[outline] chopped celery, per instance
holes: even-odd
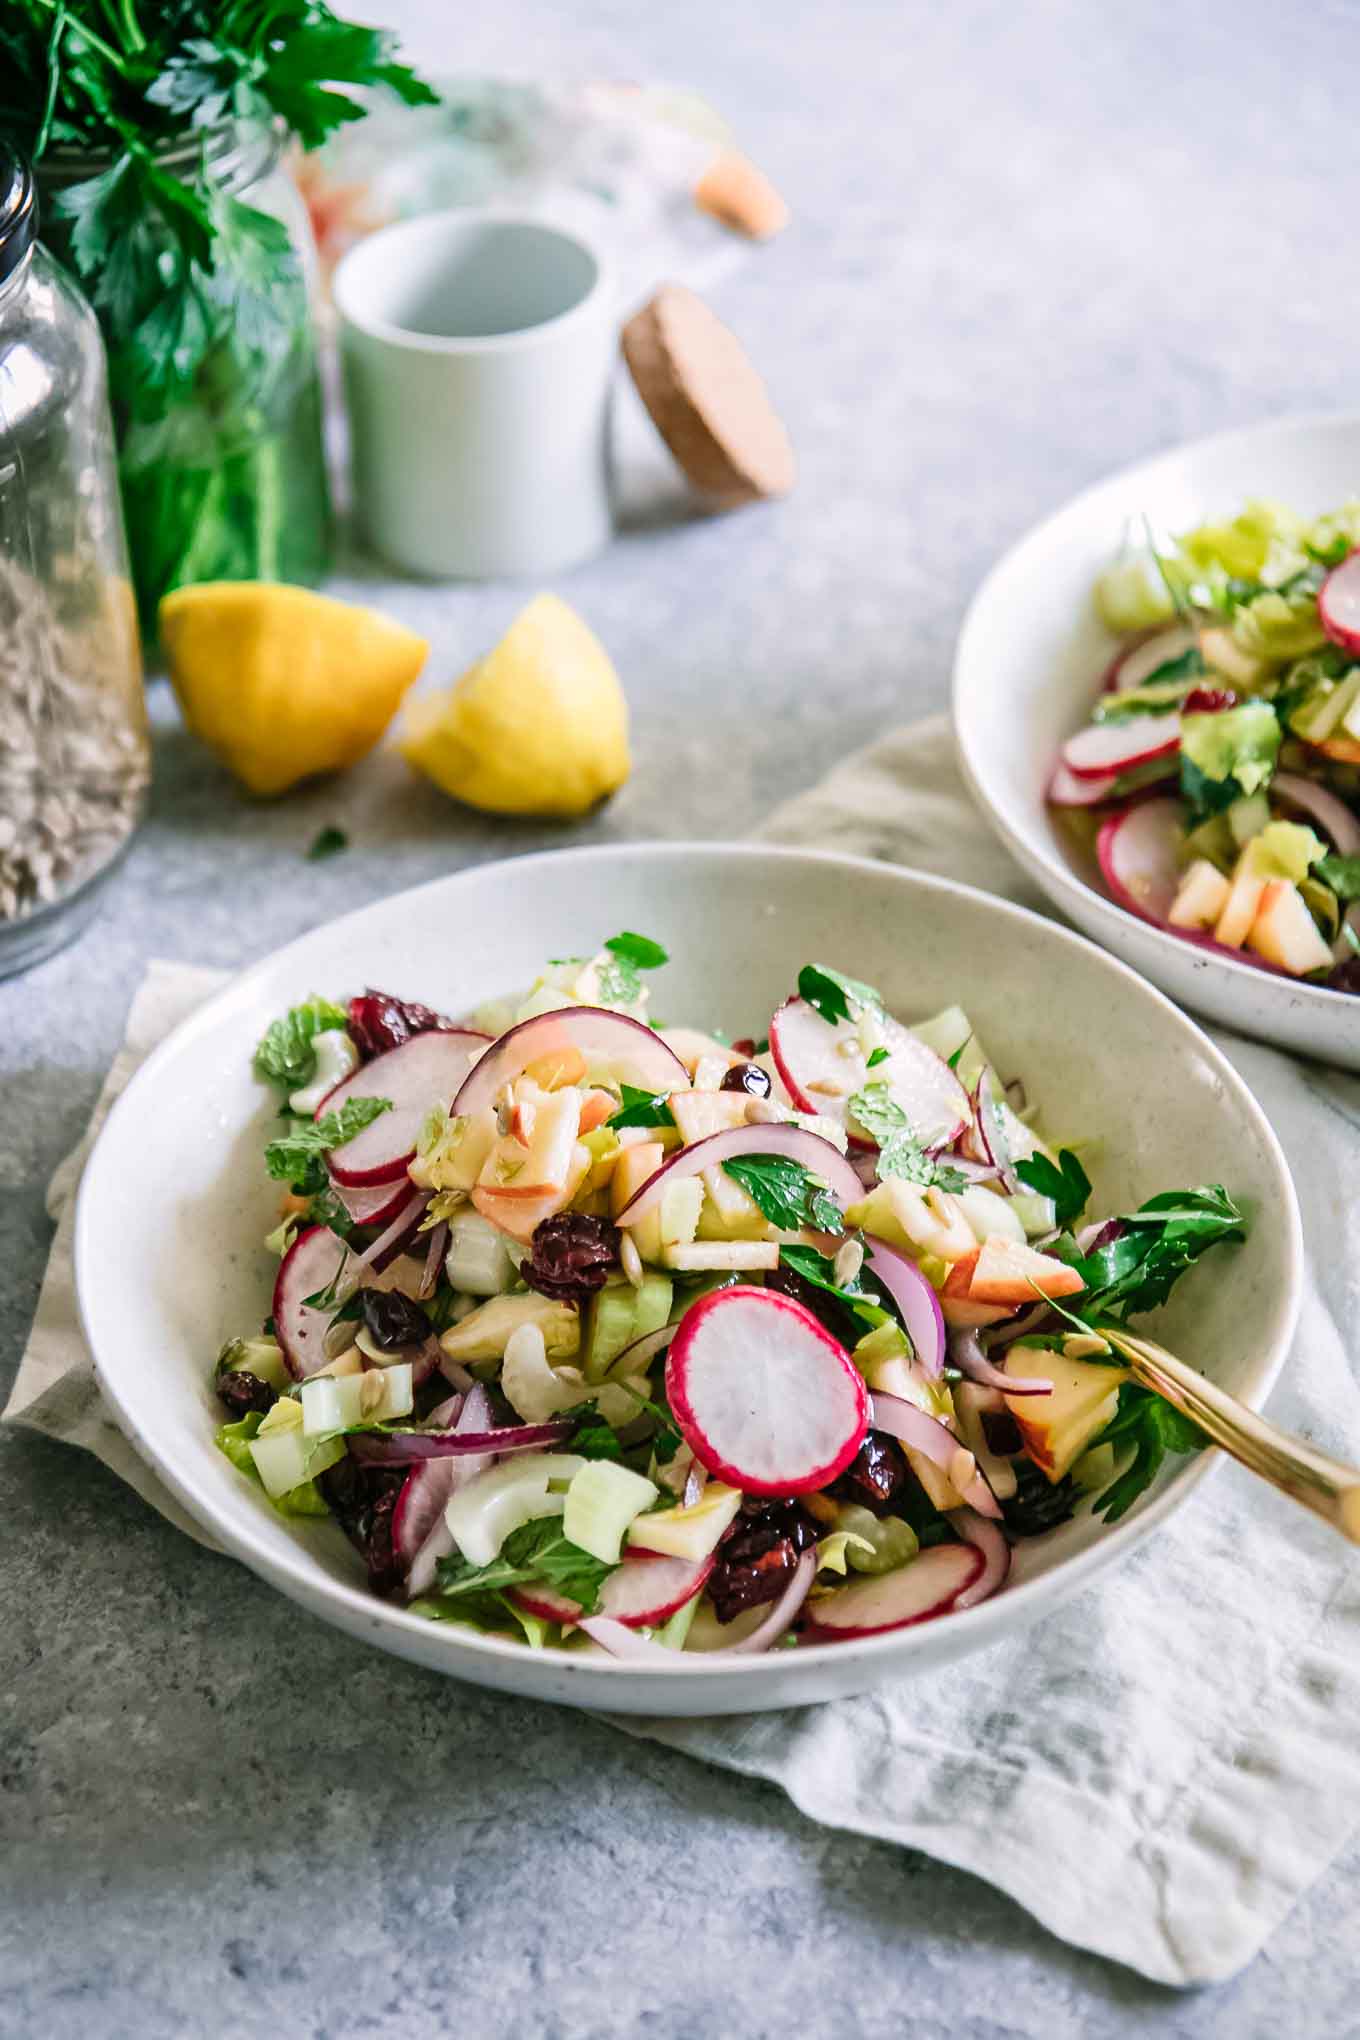
[[[1053,1199],[1034,1192],[1020,1192],[1008,1199],[1011,1211],[1020,1221],[1027,1239],[1034,1239],[1052,1231],[1056,1224],[1056,1208]]]
[[[313,1437],[343,1432],[365,1424],[386,1421],[410,1414],[414,1408],[412,1366],[408,1361],[339,1377],[316,1376],[303,1382],[300,1395],[304,1436]]]
[[[449,1220],[449,1242],[445,1260],[446,1275],[453,1288],[467,1294],[488,1297],[503,1293],[511,1287],[515,1277],[515,1269],[506,1248],[505,1235],[478,1211],[460,1211]]]
[[[565,1499],[563,1530],[567,1539],[606,1565],[619,1562],[624,1537],[634,1519],[656,1500],[659,1490],[654,1482],[612,1460],[593,1460],[585,1463],[569,1484]]]
[[[1271,813],[1268,798],[1264,792],[1259,791],[1233,801],[1225,811],[1229,830],[1239,848],[1260,834],[1271,822]]]
[[[299,1486],[344,1458],[347,1449],[343,1437],[306,1438],[300,1426],[261,1431],[251,1443],[250,1449],[254,1464],[267,1493],[273,1499]]]
[[[563,1514],[565,1496],[550,1485],[574,1479],[588,1462],[577,1455],[565,1453],[524,1453],[506,1459],[471,1479],[451,1497],[445,1512],[445,1521],[467,1563],[475,1568],[492,1564],[508,1535],[529,1521]]]
[[[269,1337],[254,1337],[229,1341],[220,1349],[215,1370],[219,1377],[230,1372],[245,1371],[283,1393],[292,1386],[292,1380],[277,1340]]]
[[[632,1341],[637,1293],[629,1282],[624,1279],[606,1283],[593,1297],[588,1307],[585,1328],[584,1372],[588,1381],[601,1381],[611,1365]]]
[[[668,1618],[655,1635],[655,1641],[670,1649],[683,1650],[702,1597],[700,1593],[696,1593]]]
[[[839,1504],[837,1510],[836,1530],[848,1533],[851,1539],[846,1552],[849,1565],[857,1572],[872,1575],[882,1574],[909,1563],[919,1552],[919,1540],[909,1524],[902,1519],[890,1516],[878,1518],[868,1509],[856,1504]]]

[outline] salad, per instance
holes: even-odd
[[[1166,929],[1264,969],[1346,993],[1360,992],[1360,547],[1360,500],[1311,521],[1273,503],[1255,501],[1228,523],[1202,525],[1177,539],[1161,539],[1145,524],[1096,584],[1097,608],[1122,641],[1084,727],[1063,743],[1047,797],[1097,856],[1106,887],[1118,904]]]
[[[372,989],[339,1004],[314,996],[273,1022],[254,1058],[280,1109],[263,1160],[281,1195],[272,1308],[261,1329],[229,1341],[215,1363],[222,1451],[285,1515],[332,1516],[363,1556],[372,1588],[424,1616],[528,1642],[675,1667],[705,1654],[834,1643],[883,1633],[977,1604],[1005,1583],[1015,1540],[1045,1534],[1088,1505],[1115,1521],[1154,1478],[1165,1454],[1197,1451],[1202,1434],[1120,1366],[1101,1330],[1158,1305],[1207,1247],[1243,1237],[1243,1214],[1220,1185],[1168,1192],[1123,1215],[1090,1217],[1091,1184],[1076,1150],[1041,1139],[1019,1083],[1003,1084],[964,1012],[953,1006],[912,1028],[891,1016],[875,989],[824,965],[806,965],[760,1041],[653,1022],[645,975],[668,960],[659,943],[626,931],[591,956],[550,963],[524,999],[459,1020]]]

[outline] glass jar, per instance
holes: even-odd
[[[70,938],[91,914],[99,884],[125,849],[144,807],[150,756],[136,615],[123,534],[101,338],[92,310],[70,277],[36,242],[37,208],[32,172],[19,155],[0,146],[0,975],[28,966]]]
[[[143,635],[154,643],[160,596],[180,585],[213,580],[270,580],[316,585],[329,565],[331,529],[314,316],[319,289],[319,270],[309,218],[299,191],[280,163],[284,128],[231,122],[195,135],[157,157],[159,167],[179,177],[205,176],[220,194],[281,223],[295,261],[281,263],[261,296],[239,294],[230,268],[208,278],[196,270],[194,290],[171,284],[165,300],[167,319],[180,319],[196,350],[204,323],[207,341],[187,383],[165,370],[152,377],[142,372],[142,336],[120,322],[119,307],[97,303],[108,354],[125,518]],[[45,200],[109,170],[111,160],[55,154],[44,157],[39,170]],[[45,235],[61,255],[70,221],[48,219]]]

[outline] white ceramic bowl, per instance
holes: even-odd
[[[1132,467],[1084,492],[1026,536],[989,574],[972,602],[959,640],[954,668],[953,717],[961,761],[973,793],[1010,850],[1051,899],[1078,926],[1132,964],[1178,1001],[1237,1031],[1350,1068],[1360,1068],[1360,999],[1290,980],[1204,949],[1150,924],[1113,902],[1104,892],[1094,858],[1082,855],[1048,809],[1043,796],[1061,741],[1084,723],[1115,644],[1094,613],[1093,582],[1117,549],[1129,517],[1146,513],[1156,527],[1182,531],[1210,516],[1235,513],[1250,496],[1278,499],[1305,513],[1318,513],[1360,493],[1360,415],[1281,421],[1201,441]]]
[[[392,1652],[479,1683],[571,1704],[665,1714],[748,1710],[826,1698],[949,1661],[1019,1629],[1125,1552],[1185,1497],[1209,1461],[1186,1462],[1115,1529],[1083,1518],[1019,1549],[1012,1585],[980,1608],[878,1639],[669,1671],[531,1650],[416,1618],[367,1594],[358,1561],[335,1525],[284,1520],[212,1445],[220,1411],[208,1382],[219,1342],[257,1323],[267,1308],[273,1261],[260,1244],[276,1213],[259,1156],[271,1105],[249,1068],[252,1046],[274,1015],[314,990],[341,995],[370,983],[455,1011],[528,982],[545,956],[587,952],[620,927],[662,939],[674,960],[655,978],[654,1007],[665,1017],[744,1033],[762,1029],[803,962],[817,957],[879,984],[893,1009],[914,1017],[962,1001],[1007,1076],[1020,1073],[1054,1135],[1102,1134],[1095,1209],[1118,1209],[1167,1187],[1221,1179],[1254,1214],[1250,1242],[1193,1274],[1165,1316],[1165,1338],[1239,1395],[1259,1404],[1276,1375],[1292,1330],[1300,1283],[1300,1226],[1288,1171],[1268,1124],[1233,1071],[1189,1020],[1127,969],[1055,924],[959,886],[859,860],[755,847],[649,845],[522,857],[439,880],[316,929],[236,979],[150,1056],[111,1114],[85,1172],[76,1219],[76,1273],[82,1316],[108,1401],[130,1437],[182,1503],[225,1547],[307,1609]]]

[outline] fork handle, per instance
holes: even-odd
[[[1238,1462],[1329,1523],[1353,1543],[1360,1543],[1360,1471],[1272,1424],[1155,1342],[1118,1331],[1102,1330],[1102,1335],[1129,1365],[1135,1377],[1197,1423],[1210,1439]]]

